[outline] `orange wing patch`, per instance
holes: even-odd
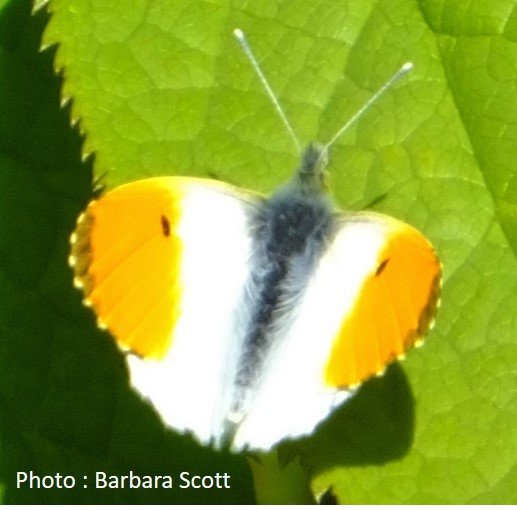
[[[430,327],[438,305],[441,277],[441,268],[440,263],[432,247],[425,237],[408,225],[397,221],[397,225],[394,229],[390,224],[390,232],[383,250],[379,254],[377,267],[368,275],[352,310],[345,318],[334,342],[330,359],[326,367],[325,376],[326,383],[332,387],[345,388],[353,387],[373,375],[382,373],[388,364],[420,341]]]
[[[107,327],[122,347],[129,349],[144,357],[161,358],[170,346],[173,330],[180,313],[181,284],[179,275],[182,253],[182,242],[175,230],[181,215],[181,199],[183,190],[179,180],[168,180],[148,179],[122,186],[91,202],[86,210],[79,218],[76,230],[72,236],[72,247],[70,261],[74,269],[76,286],[84,288],[85,302],[93,307],[99,318],[99,323]]]

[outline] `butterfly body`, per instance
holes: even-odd
[[[243,367],[237,377],[237,382],[249,379],[248,373],[253,372],[254,358],[260,359],[263,345],[270,343],[268,339],[284,320],[289,320],[289,313],[303,293],[305,282],[314,270],[315,265],[324,248],[325,241],[330,234],[333,211],[330,201],[322,189],[308,189],[305,180],[298,172],[292,182],[279,190],[269,199],[259,203],[250,221],[253,241],[252,250],[251,269],[247,285],[247,304],[252,311],[249,323],[244,333]],[[317,172],[314,167],[310,172]]]

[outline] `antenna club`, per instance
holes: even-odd
[[[233,31],[234,36],[239,40],[241,41],[245,39],[245,37],[243,31],[239,28],[235,28]]]
[[[408,72],[414,68],[414,63],[412,62],[407,62],[402,65],[401,70],[403,72]]]

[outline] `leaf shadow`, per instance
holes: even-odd
[[[315,475],[339,466],[354,466],[382,464],[401,458],[408,452],[413,441],[415,416],[414,409],[414,400],[408,380],[403,370],[398,363],[392,363],[383,377],[374,377],[363,384],[356,395],[335,411],[331,417],[319,426],[312,437],[291,442],[279,448],[279,454],[287,460],[295,454],[300,454],[302,465],[310,466],[311,475]]]

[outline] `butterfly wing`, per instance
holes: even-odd
[[[260,386],[248,413],[239,426],[233,445],[236,450],[243,448],[267,449],[286,437],[295,437],[311,433],[315,426],[328,415],[335,406],[352,395],[355,387],[371,376],[382,373],[387,365],[420,341],[430,326],[438,304],[441,275],[441,266],[432,247],[425,237],[409,225],[387,216],[369,213],[340,214],[335,220],[335,228],[313,274],[309,276],[306,289],[292,314],[287,314],[291,319],[277,325],[277,339],[268,356]]]
[[[132,385],[155,405],[166,424],[178,430],[191,430],[201,442],[219,445],[229,440],[232,449],[268,449],[283,439],[308,434],[341,402],[352,395],[356,386],[372,375],[381,373],[387,365],[417,343],[429,328],[437,306],[441,273],[440,264],[429,242],[416,229],[389,217],[372,213],[343,214],[335,217],[334,228],[312,274],[297,274],[295,288],[300,288],[300,278],[307,279],[302,295],[279,304],[283,311],[274,327],[254,393],[241,417],[235,421],[230,438],[225,436],[235,390],[235,380],[254,303],[247,286],[252,270],[256,213],[261,206],[262,198],[214,181],[177,177],[165,177],[138,181],[113,190],[91,204],[81,216],[72,239],[71,262],[74,268],[76,284],[84,289],[87,303],[95,309],[101,324],[109,328],[121,347],[127,350]]]
[[[75,273],[75,284],[85,292],[85,302],[93,307],[101,325],[107,327],[122,348],[127,351],[132,384],[156,406],[166,423],[179,430],[191,430],[205,444],[219,434],[224,411],[221,395],[230,394],[225,388],[232,383],[228,374],[236,361],[239,321],[243,314],[242,293],[248,276],[251,245],[248,221],[261,198],[216,181],[182,177],[159,177],[134,182],[114,189],[91,203],[79,219],[73,236],[70,261]]]

